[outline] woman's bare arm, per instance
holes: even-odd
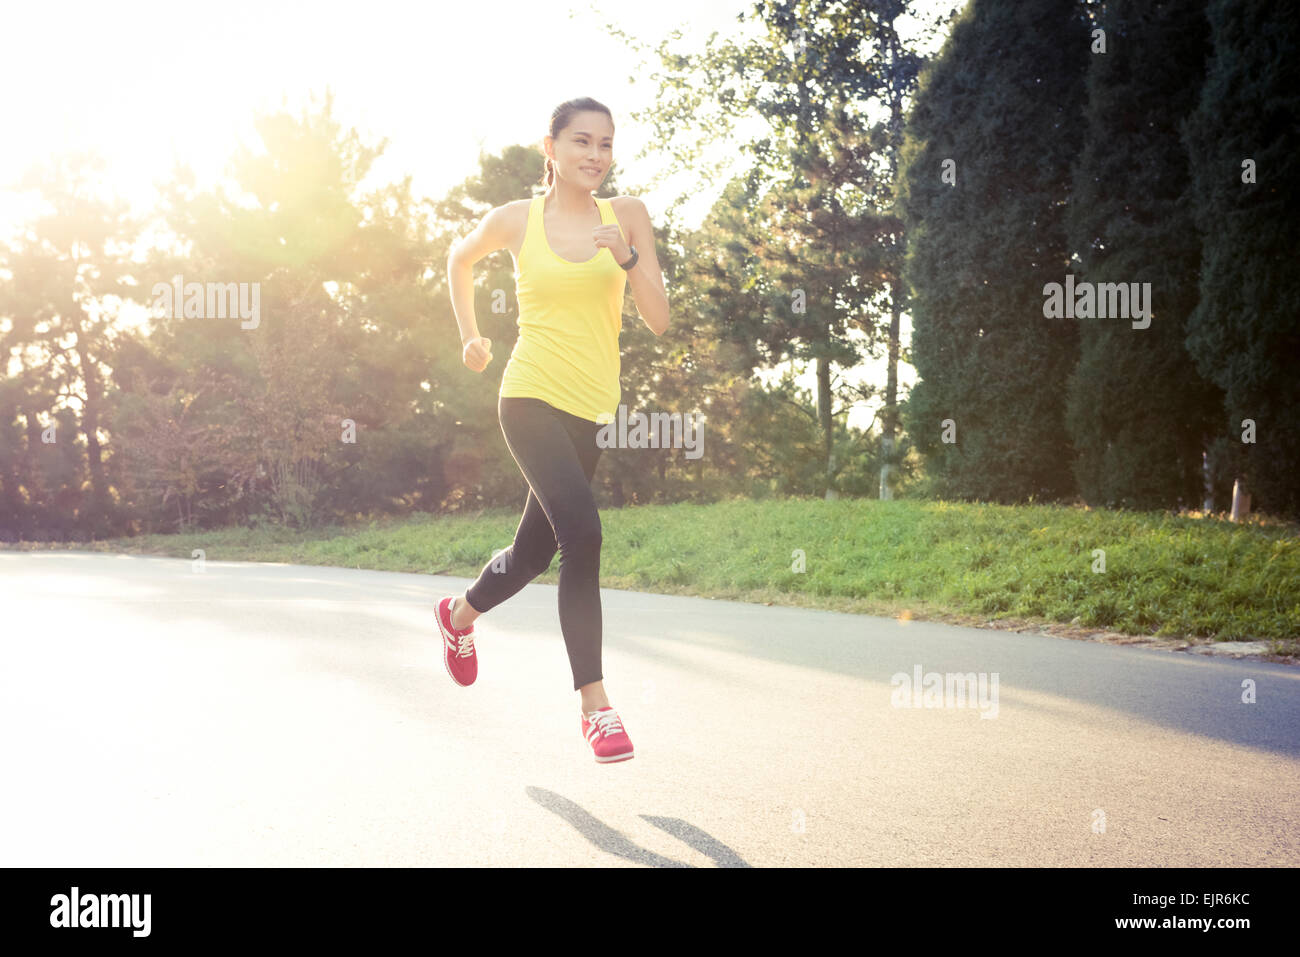
[[[460,330],[460,340],[464,343],[479,336],[474,313],[473,279],[472,268],[476,262],[498,249],[508,248],[511,237],[512,223],[509,207],[499,206],[490,210],[473,230],[454,244],[449,255],[447,270],[448,282],[454,315]]]
[[[638,260],[635,266],[628,271],[628,281],[632,291],[637,312],[647,326],[658,336],[665,333],[669,324],[669,305],[661,268],[656,256],[653,226],[647,209],[643,201],[634,197],[627,197],[625,209],[630,211],[629,234],[631,243],[637,247]]]

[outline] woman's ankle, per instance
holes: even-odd
[[[458,630],[465,628],[472,624],[477,615],[466,614],[466,610],[473,608],[463,597],[457,596],[453,601],[451,609],[451,616],[452,626]]]

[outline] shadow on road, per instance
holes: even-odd
[[[550,790],[529,785],[525,790],[528,797],[569,824],[600,850],[640,864],[657,867],[692,867],[692,865],[671,859],[641,847],[618,831],[606,825],[574,802]],[[680,819],[642,815],[643,819],[677,838],[711,859],[720,867],[750,867],[734,851],[702,830]]]

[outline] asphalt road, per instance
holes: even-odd
[[[1039,636],[779,607],[602,589],[605,684],[637,750],[632,761],[598,765],[579,732],[579,711],[558,622],[556,586],[534,584],[478,620],[479,679],[468,689],[453,684],[442,664],[433,601],[468,585],[463,579],[304,566],[183,560],[93,553],[0,551],[1,716],[0,866],[916,866],[1298,866],[1300,854],[1300,668]],[[984,706],[898,707],[893,677],[921,672],[985,674]]]

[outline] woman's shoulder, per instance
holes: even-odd
[[[525,221],[528,214],[528,208],[533,200],[526,199],[522,200],[508,201],[490,209],[484,217],[484,222],[498,230],[505,228],[512,228]]]
[[[620,195],[607,198],[616,211],[624,210],[635,211],[640,211],[645,210],[645,205],[643,201],[637,197],[629,195]]]
[[[640,198],[628,195],[620,195],[607,199],[618,221],[632,224],[649,222],[649,213],[644,203]]]
[[[496,208],[493,212],[497,212],[517,230],[522,230],[527,222],[530,210],[535,198],[526,198],[507,202]]]

